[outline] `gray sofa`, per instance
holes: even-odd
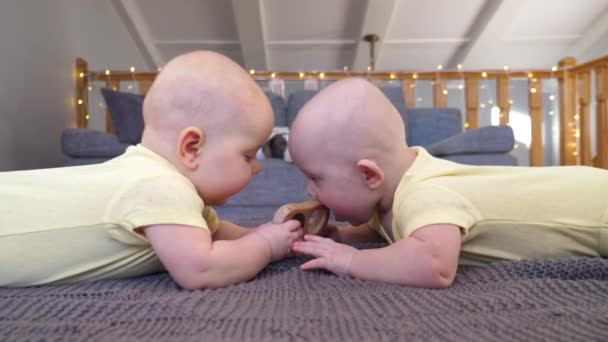
[[[427,108],[406,110],[401,88],[382,88],[384,93],[399,111],[406,122],[408,145],[424,146],[432,155],[462,163],[478,165],[516,165],[516,159],[509,154],[514,145],[514,136],[511,128],[507,126],[490,126],[463,132],[460,112],[456,109],[435,109]],[[306,181],[304,177],[294,165],[279,159],[265,159],[260,161],[263,169],[244,190],[229,200],[226,205],[217,209],[220,216],[224,219],[238,221],[241,217],[256,218],[269,218],[279,206],[285,203],[306,200]],[[120,142],[118,136],[88,129],[68,129],[63,132],[62,139],[63,150],[68,158],[66,165],[80,165],[101,162],[120,155],[130,144]],[[267,95],[273,107],[276,124],[290,126],[299,110],[315,93],[314,91],[293,92],[286,103],[282,97],[269,93]],[[108,107],[112,110],[112,99],[107,97]]]

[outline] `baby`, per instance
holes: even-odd
[[[309,179],[308,192],[330,208],[338,220],[349,221],[353,225],[341,228],[329,225],[323,234],[331,238],[307,235],[292,246],[295,252],[314,257],[300,267],[305,270],[324,269],[337,274],[410,286],[442,288],[450,286],[454,280],[458,264],[482,265],[498,261],[571,256],[608,257],[608,170],[580,166],[558,167],[504,167],[464,165],[432,157],[423,147],[407,147],[403,120],[397,111],[375,86],[361,79],[349,79],[334,83],[320,92],[305,105],[297,116],[290,134],[289,151],[294,162]],[[391,243],[385,248],[358,250],[343,243],[384,240]]]
[[[265,224],[255,229],[249,229],[218,219],[210,205],[221,205],[245,187],[261,168],[254,154],[267,141],[273,126],[273,114],[266,96],[245,70],[224,56],[212,52],[196,51],[172,59],[157,77],[145,98],[143,108],[145,127],[141,144],[128,148],[124,154],[103,164],[76,167],[8,172],[0,174],[0,286],[26,286],[130,277],[167,270],[177,283],[187,289],[222,287],[251,279],[269,263],[287,256],[293,242],[301,237],[303,232],[298,221],[293,220],[280,224]]]

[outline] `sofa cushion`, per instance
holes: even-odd
[[[286,116],[287,122],[287,126],[291,127],[296,116],[303,106],[307,102],[315,95],[319,92],[315,90],[302,90],[295,92],[291,93],[288,97],[287,104],[287,111]]]
[[[431,154],[437,156],[472,153],[506,153],[513,149],[515,142],[513,131],[511,127],[502,125],[504,126],[485,126],[474,130],[468,131],[455,135],[426,147],[427,151]]]
[[[62,131],[61,143],[64,154],[71,157],[90,158],[112,158],[124,153],[129,144],[120,143],[118,139],[115,135],[102,132],[90,129],[80,128],[69,128]]]
[[[265,93],[271,105],[272,109],[274,113],[274,121],[275,119],[274,126],[287,126],[287,108],[286,103],[283,97],[279,95],[272,92],[265,92]]]
[[[406,139],[409,146],[421,146],[425,147],[434,143],[462,132],[462,125],[460,111],[454,108],[415,108],[407,111],[406,116]]]
[[[136,94],[110,90],[112,89],[102,88],[101,92],[111,116],[113,125],[118,139],[121,143],[132,144],[137,144],[141,142],[144,126],[142,110],[144,96]]]
[[[309,199],[306,191],[307,181],[304,175],[298,170],[296,166],[280,159],[269,158],[260,161],[262,169],[260,173],[254,176],[250,184],[239,193],[228,200],[225,206],[266,206],[277,207],[288,202],[297,202]]]

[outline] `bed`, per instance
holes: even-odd
[[[291,258],[270,265],[252,281],[221,289],[189,291],[182,289],[165,273],[124,280],[107,280],[88,283],[24,288],[0,288],[0,341],[310,341],[608,341],[608,259],[571,258],[536,261],[503,262],[486,267],[461,267],[451,288],[441,290],[409,288],[336,276],[322,271],[303,272],[298,267],[304,259]],[[238,219],[239,224],[254,226],[270,218]],[[359,245],[358,248],[376,248],[382,245]]]

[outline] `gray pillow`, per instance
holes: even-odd
[[[142,111],[144,96],[136,94],[110,90],[112,89],[102,88],[101,92],[111,116],[113,126],[119,141],[125,144],[137,144],[141,142],[144,127],[144,123]]]

